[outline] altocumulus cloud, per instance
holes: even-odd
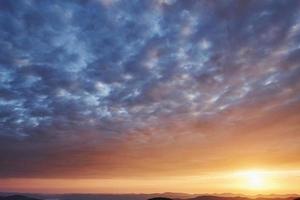
[[[155,0],[151,1],[87,0],[68,1],[0,0],[0,177],[104,176],[123,175],[120,171],[137,165],[143,170],[143,164],[135,161],[145,155],[151,155],[151,148],[167,146],[172,149],[172,143],[178,138],[184,137],[183,143],[198,142],[205,146],[208,141],[214,142],[218,137],[223,138],[225,134],[220,129],[254,121],[259,116],[266,116],[271,113],[290,111],[299,123],[300,68],[299,64],[300,52],[300,2],[296,0],[278,1],[203,1]],[[128,169],[125,173],[135,174]],[[294,147],[293,152],[300,151]],[[161,159],[168,159],[167,155]]]

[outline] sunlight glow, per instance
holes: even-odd
[[[247,179],[247,183],[251,188],[258,189],[264,187],[265,177],[263,173],[258,171],[248,171],[250,172],[246,172],[245,175]]]
[[[240,182],[243,186],[244,187],[251,190],[262,190],[267,189],[269,184],[268,181],[267,173],[266,171],[258,170],[246,170],[248,171],[243,171],[239,172],[236,174]]]

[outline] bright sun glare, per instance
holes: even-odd
[[[242,178],[244,186],[249,189],[258,190],[265,189],[267,186],[266,180],[266,176],[265,172],[257,170],[251,170],[247,171],[244,171],[239,173],[239,177]]]
[[[245,174],[246,176],[249,187],[256,189],[259,189],[263,187],[264,185],[264,178],[265,178],[263,174],[263,173],[256,171],[250,171]]]

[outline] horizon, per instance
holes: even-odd
[[[268,194],[291,194],[300,193],[300,0],[230,0],[226,1],[196,0],[0,0],[0,190],[20,192],[57,193],[163,193],[170,190],[179,193],[203,193],[207,194],[234,193],[247,195]]]
[[[57,195],[61,196],[68,195],[66,196],[73,195],[93,196],[102,195],[110,195],[114,196],[131,195],[159,195],[154,197],[168,197],[168,195],[173,196],[185,196],[187,197],[181,199],[200,197],[211,196],[222,197],[227,197],[232,198],[230,197],[235,197],[256,198],[295,198],[300,197],[300,193],[288,193],[284,194],[284,193],[279,194],[275,193],[263,194],[252,194],[232,193],[195,193],[173,192],[165,192],[159,193],[161,192],[153,193],[44,193],[26,192],[10,191],[6,192],[4,191],[0,191],[0,196],[21,195],[41,195],[50,196]],[[161,195],[163,196],[158,196]]]

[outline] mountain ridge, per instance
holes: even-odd
[[[17,193],[0,193],[0,200],[160,200],[159,198],[165,198],[161,200],[166,200],[166,198],[172,200],[292,200],[296,199],[300,197],[300,195],[295,194],[277,195],[272,194],[268,195],[257,195],[249,196],[238,194],[225,193],[221,194],[204,194],[200,195],[198,194],[176,193],[167,192],[165,193],[139,194],[132,193],[130,194],[51,194]]]

